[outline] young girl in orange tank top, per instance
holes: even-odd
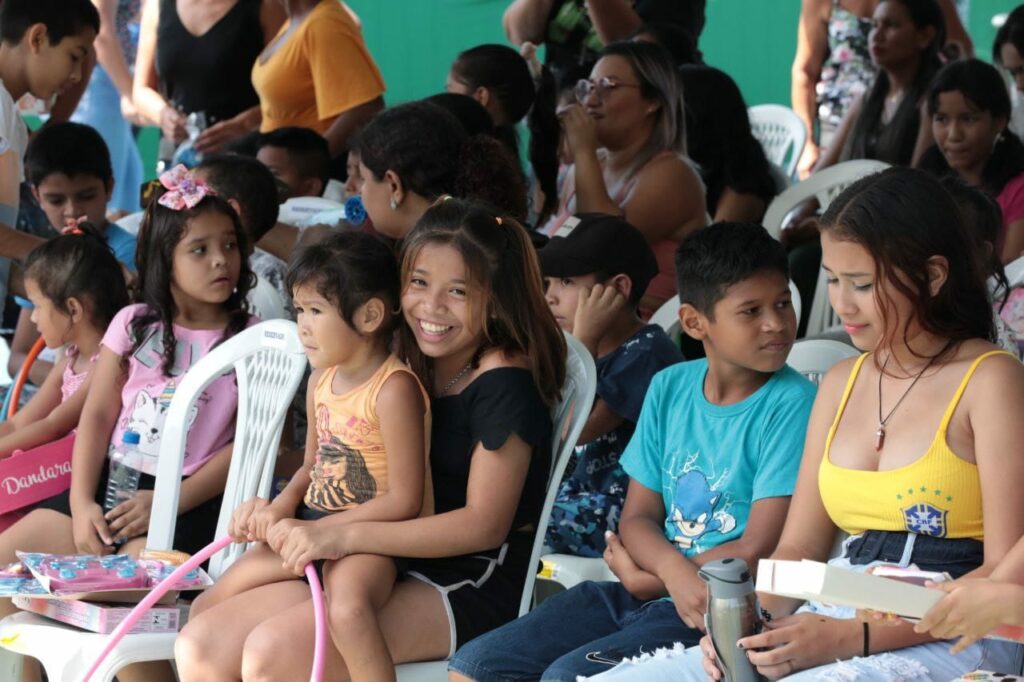
[[[992,344],[994,330],[984,282],[955,204],[939,183],[917,170],[894,168],[858,181],[834,200],[822,220],[822,247],[831,303],[863,357],[838,363],[823,379],[811,416],[800,473],[780,542],[772,559],[826,561],[839,529],[851,534],[831,563],[860,572],[885,562],[976,577],[988,575],[1024,532],[1024,500],[1017,492],[1024,481],[1024,458],[1015,456],[1024,437],[1024,366]],[[878,680],[953,679],[979,666],[1002,671],[1016,669],[1018,645],[985,639],[950,656],[949,644],[915,632],[909,622],[886,628],[875,620],[862,621],[849,609],[761,594],[761,604],[774,616],[763,633],[739,640],[752,663],[768,678]],[[600,679],[695,680],[722,679],[708,637],[696,648],[637,664],[623,664]]]

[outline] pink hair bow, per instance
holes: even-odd
[[[184,165],[180,164],[158,176],[160,183],[167,190],[158,200],[158,204],[177,211],[194,208],[204,197],[216,194],[205,182],[197,178]]]

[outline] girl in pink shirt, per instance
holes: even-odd
[[[17,450],[27,450],[58,440],[69,434],[77,425],[85,400],[87,385],[104,331],[116,312],[128,302],[128,294],[120,266],[100,234],[88,224],[73,227],[73,231],[42,244],[30,253],[26,262],[25,283],[28,297],[33,304],[32,319],[48,348],[65,347],[65,355],[26,406],[12,418],[0,424],[0,458],[7,457]]]
[[[15,550],[73,554],[136,553],[145,546],[154,482],[151,472],[142,472],[138,492],[106,513],[103,506],[112,449],[120,446],[124,431],[137,431],[141,437],[140,449],[156,453],[168,406],[176,386],[185,372],[214,346],[252,323],[244,301],[254,279],[241,255],[246,252],[245,235],[233,207],[180,166],[160,177],[165,192],[148,206],[139,233],[137,260],[141,303],[123,308],[114,318],[103,337],[79,424],[72,459],[71,491],[47,500],[0,536],[0,563],[15,561]],[[237,398],[232,376],[220,378],[202,394],[191,417],[174,547],[192,553],[212,540],[231,453]],[[0,617],[12,611],[9,602],[0,602]]]

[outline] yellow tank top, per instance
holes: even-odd
[[[398,372],[405,372],[416,377],[401,360],[392,354],[370,378],[361,385],[341,395],[335,395],[331,388],[336,368],[325,371],[316,385],[314,393],[314,414],[306,416],[315,422],[317,441],[317,456],[311,472],[311,482],[306,492],[305,503],[310,508],[327,512],[337,512],[357,506],[388,491],[388,475],[387,458],[376,408],[377,399],[381,389],[389,377]],[[425,406],[425,453],[430,443],[430,424],[429,397],[418,380]],[[432,506],[429,463],[425,475],[424,511],[428,514]]]
[[[862,365],[869,354],[860,355],[852,370],[834,420],[829,431],[819,470],[819,489],[824,506],[834,523],[848,533],[858,534],[868,530],[906,532],[953,539],[968,538],[983,540],[984,535],[981,490],[977,466],[958,457],[949,447],[946,437],[949,422],[973,374],[983,359],[1006,351],[992,351],[975,358],[948,405],[932,442],[922,457],[901,468],[884,471],[855,470],[834,465],[830,459],[831,444]]]

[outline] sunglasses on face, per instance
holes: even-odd
[[[583,104],[588,97],[593,93],[600,101],[604,100],[610,92],[619,87],[634,87],[639,88],[639,84],[631,84],[618,82],[608,77],[602,77],[596,80],[582,79],[578,81],[575,87],[575,97],[580,104]]]

